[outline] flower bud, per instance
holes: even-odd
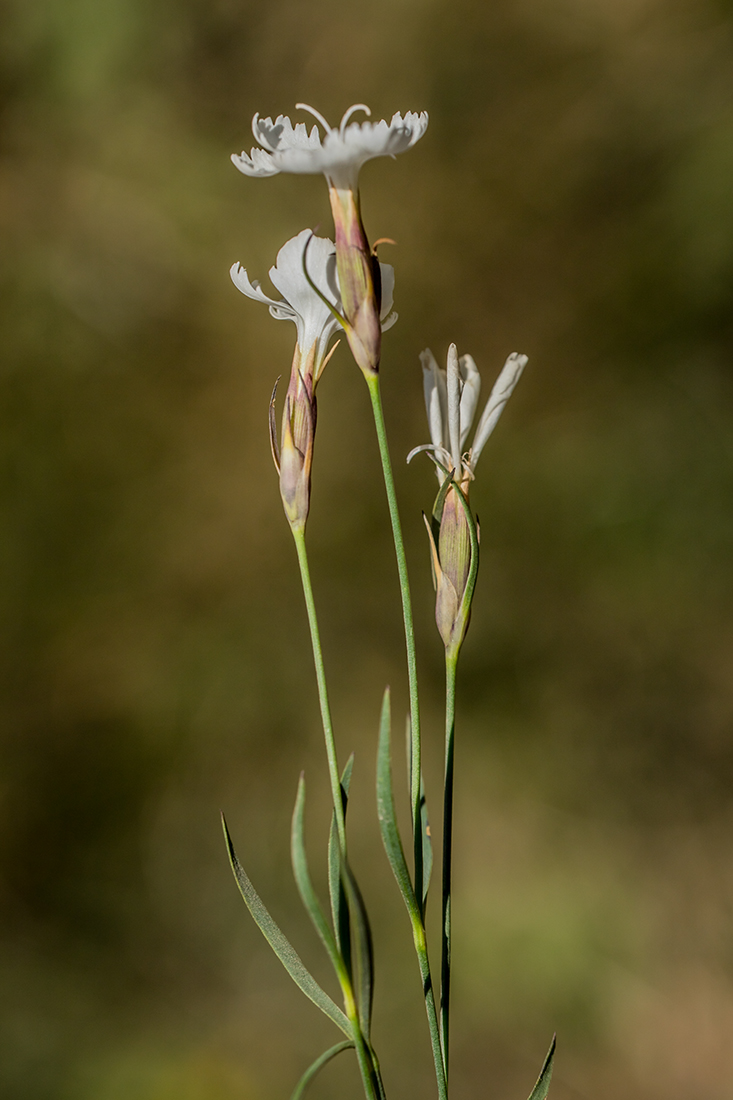
[[[316,402],[312,367],[313,349],[305,364],[301,364],[299,350],[296,346],[290,381],[284,404],[281,431],[281,443],[278,451],[274,420],[274,391],[271,406],[270,428],[272,449],[279,472],[281,496],[286,516],[293,529],[304,529],[309,512],[311,471],[316,423]]]
[[[474,550],[478,553],[478,539],[474,540],[466,495],[452,482],[441,490],[437,500],[432,525],[426,520],[430,540],[434,586],[436,590],[436,623],[449,657],[458,653],[469,624],[473,589],[478,561],[473,561]]]
[[[370,249],[361,218],[358,191],[333,187],[328,188],[334,221],[337,269],[347,337],[354,359],[367,377],[377,374],[380,359],[382,326],[380,321],[381,295],[380,265]]]

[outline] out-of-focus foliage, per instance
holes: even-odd
[[[393,238],[400,323],[385,337],[384,386],[412,566],[425,705],[429,798],[438,817],[442,665],[420,509],[430,507],[436,483],[427,462],[402,469],[399,457],[425,438],[418,351],[456,341],[488,378],[515,349],[531,362],[486,454],[472,497],[482,519],[482,568],[459,684],[454,1071],[458,1096],[520,1097],[528,1094],[555,1026],[561,1035],[551,1096],[675,1100],[725,1095],[733,1072],[733,677],[731,292],[733,288],[733,17],[717,0],[372,0],[358,6],[323,0],[104,0],[8,0],[1,15],[0,261],[2,345],[0,581],[3,729],[0,768],[1,1094],[11,1100],[275,1100],[335,1037],[279,970],[236,894],[218,826],[222,806],[255,884],[324,982],[329,982],[288,875],[288,821],[299,769],[309,772],[312,861],[326,847],[327,793],[303,608],[267,445],[266,410],[274,378],[289,369],[293,333],[237,294],[226,273],[235,259],[263,278],[282,242],[307,225],[329,225],[326,189],[318,178],[242,179],[227,156],[248,146],[251,114],[289,111],[302,99],[336,120],[351,102],[367,101],[378,118],[406,108],[431,111],[429,134],[404,158],[367,165],[361,180],[368,233]],[[321,384],[310,543],[342,756],[358,751],[351,803],[354,860],[375,916],[378,967],[376,1035],[390,1095],[431,1096],[429,1056],[406,920],[379,846],[373,789],[379,698],[391,681],[397,714],[406,706],[396,579],[363,380],[341,348]],[[315,1088],[324,1098],[359,1094],[347,1060],[328,1069]]]

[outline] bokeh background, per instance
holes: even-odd
[[[555,1028],[560,1038],[553,1100],[696,1100],[729,1096],[733,1074],[733,514],[731,295],[733,288],[733,8],[723,0],[285,0],[7,0],[0,15],[2,397],[0,886],[0,1093],[9,1100],[266,1100],[286,1097],[305,1064],[334,1040],[332,1028],[292,986],[251,923],[228,869],[217,815],[223,807],[250,875],[323,983],[331,982],[289,876],[288,823],[300,768],[309,779],[308,840],[322,886],[328,797],[303,606],[266,437],[266,410],[274,378],[289,368],[294,331],[239,295],[226,274],[235,259],[263,279],[282,242],[308,225],[330,226],[325,184],[318,178],[243,179],[227,156],[249,146],[251,114],[289,112],[303,99],[336,121],[351,102],[369,102],[377,118],[408,109],[431,111],[429,133],[407,156],[368,164],[361,180],[369,236],[394,238],[399,323],[386,337],[382,375],[416,599],[429,795],[436,818],[440,792],[442,671],[422,517],[437,487],[427,459],[405,467],[402,456],[426,438],[417,352],[429,344],[441,359],[450,340],[474,354],[488,384],[511,350],[528,352],[531,363],[480,465],[473,498],[482,522],[482,568],[459,688],[454,1083],[456,1100],[526,1097]],[[321,382],[310,545],[342,759],[354,748],[352,853],[374,920],[378,965],[376,1039],[391,1096],[432,1097],[431,1066],[406,917],[378,841],[373,792],[376,723],[383,684],[392,683],[397,727],[407,707],[397,585],[364,382],[342,347]],[[326,1070],[313,1092],[326,1100],[360,1094],[357,1074],[347,1058]]]

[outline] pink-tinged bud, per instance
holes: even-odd
[[[288,389],[283,410],[280,448],[277,447],[274,411],[275,390],[271,401],[270,424],[271,443],[280,479],[280,491],[286,516],[293,530],[304,528],[308,517],[310,502],[311,471],[316,422],[316,404],[313,369],[314,348],[305,363],[301,362],[300,349],[296,347]]]
[[[468,628],[473,590],[478,562],[473,560],[474,553],[478,551],[477,529],[474,544],[466,496],[467,484],[462,485],[463,499],[452,482],[446,491],[441,490],[437,501],[432,524],[426,519],[430,543],[434,585],[436,590],[436,624],[449,656],[457,654]]]
[[[381,284],[379,263],[370,248],[361,218],[358,191],[330,186],[329,193],[335,228],[336,259],[342,306],[346,323],[345,330],[354,359],[366,376],[374,376],[378,371],[381,352]]]

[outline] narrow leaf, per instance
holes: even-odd
[[[365,1037],[369,1041],[373,1002],[374,969],[373,952],[373,943],[370,925],[362,894],[347,861],[343,861],[341,866],[343,880],[348,897],[349,907],[354,919],[355,931],[355,945],[357,968],[357,996],[360,1024]]]
[[[306,996],[315,1004],[351,1039],[352,1029],[348,1019],[307,970],[299,956],[273,919],[257,893],[238,859],[223,814],[222,824],[229,857],[234,875],[243,898],[255,922],[290,976]]]
[[[413,889],[400,838],[396,819],[392,787],[390,735],[390,695],[388,687],[384,693],[380,724],[377,767],[377,806],[380,829],[386,854],[406,906],[411,916],[420,919],[419,910]]]
[[[305,780],[301,773],[292,821],[291,850],[293,872],[301,899],[322,942],[330,958],[340,982],[344,976],[344,967],[333,936],[312,885],[306,857],[304,836]]]
[[[354,1047],[354,1041],[348,1040],[335,1045],[323,1054],[311,1064],[302,1076],[291,1096],[291,1100],[301,1100],[307,1088],[323,1067],[337,1055],[343,1051]]]
[[[343,959],[347,972],[351,975],[351,952],[349,912],[340,872],[340,850],[335,812],[332,817],[328,849],[328,880],[334,933],[337,946]],[[354,758],[352,754],[347,763],[341,778],[341,798],[345,817],[348,804],[348,796]]]
[[[537,1082],[528,1100],[546,1100],[552,1075],[554,1058],[556,1046],[556,1036],[553,1036],[552,1042],[544,1064]]]

